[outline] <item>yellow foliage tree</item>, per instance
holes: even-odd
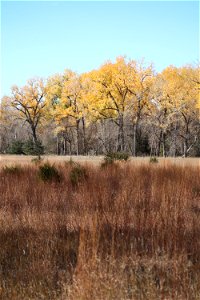
[[[86,96],[89,111],[97,118],[112,118],[115,123],[118,127],[118,151],[123,151],[125,147],[124,132],[124,121],[126,113],[128,112],[132,115],[132,120],[135,126],[134,145],[134,155],[135,151],[136,145],[135,141],[137,128],[141,115],[143,109],[148,106],[148,97],[153,74],[152,66],[145,67],[143,63],[131,60],[127,60],[123,57],[117,57],[115,64],[109,61],[97,70],[96,70],[84,75],[88,82],[90,81],[88,92]]]
[[[179,126],[180,121],[182,124],[183,132],[179,133],[183,140],[184,148],[184,156],[187,156],[193,144],[189,144],[190,132],[190,126],[194,120],[198,120],[198,105],[199,97],[198,84],[196,81],[196,72],[195,68],[189,67],[185,67],[179,68],[172,66],[165,68],[162,73],[158,74],[152,89],[152,101],[154,105],[154,109],[158,118],[157,118],[161,131],[161,135],[163,146],[163,155],[165,155],[165,146],[167,131],[174,122],[176,127]],[[195,135],[194,140],[195,141],[197,137]]]
[[[57,132],[61,131],[65,131],[69,128],[76,128],[76,138],[77,150],[76,148],[77,155],[79,154],[80,132],[80,123],[82,120],[83,129],[85,129],[84,108],[82,101],[82,90],[80,77],[75,73],[70,70],[66,70],[63,75],[57,75],[53,77],[49,78],[47,85],[47,100],[50,105],[50,115],[53,116],[58,126],[57,128]]]
[[[37,129],[38,125],[41,121],[41,120],[44,115],[44,109],[46,105],[45,100],[45,96],[46,94],[44,82],[42,79],[31,79],[33,80],[29,80],[25,86],[21,88],[14,86],[12,88],[11,106],[18,111],[19,115],[17,116],[29,124],[31,129],[32,134],[34,143],[38,142],[37,141]]]

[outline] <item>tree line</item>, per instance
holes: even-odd
[[[11,96],[4,96],[1,100],[1,140],[0,149],[1,153],[23,153],[27,154],[42,153],[56,153],[60,155],[98,155],[110,152],[127,152],[134,156],[152,155],[157,156],[200,156],[200,103],[199,93],[200,89],[199,66],[188,65],[181,67],[169,66],[159,73],[155,72],[153,66],[142,61],[129,60],[124,57],[118,57],[115,62],[108,61],[97,69],[80,75],[70,70],[65,70],[63,74],[56,74],[46,79],[36,78],[29,80],[25,86],[21,87],[15,86],[11,87]]]

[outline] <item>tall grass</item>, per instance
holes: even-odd
[[[39,165],[25,166],[17,172],[6,172],[4,168],[0,170],[1,181],[0,192],[0,291],[2,299],[145,299],[200,299],[200,170],[198,166],[161,165],[157,164],[136,165],[125,163],[116,163],[105,168],[98,166],[85,165],[84,169],[87,175],[75,185],[71,179],[73,164],[60,164],[55,165],[61,176],[61,181],[43,181],[38,177]]]

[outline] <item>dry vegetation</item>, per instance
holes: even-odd
[[[86,163],[84,162],[91,163],[97,165],[98,165],[102,162],[103,158],[103,156],[84,156],[78,155],[80,156],[70,155],[72,156],[67,155],[61,156],[63,155],[41,155],[41,156],[44,160],[48,160],[51,163],[60,163],[69,161],[71,158],[74,161],[81,163]],[[36,156],[26,155],[9,155],[1,154],[0,157],[0,167],[8,165],[14,165],[12,164],[23,165],[29,165]],[[184,166],[192,165],[197,166],[197,164],[200,168],[200,158],[195,158],[191,157],[186,159],[187,158],[175,157],[159,157],[159,164],[165,165],[168,164],[174,164]],[[133,165],[149,164],[149,157],[131,157],[129,161],[133,162],[135,164]]]
[[[13,168],[1,168],[0,172],[1,180],[0,192],[1,196],[0,205],[0,287],[1,299],[69,299],[73,300],[136,299],[200,299],[200,169],[198,164],[194,165],[154,164],[147,163],[142,165],[136,164],[132,163],[118,163],[102,168],[98,165],[84,165],[84,171],[74,179],[72,172],[77,166],[73,162],[57,163],[56,167],[60,175],[59,180],[42,181],[38,174],[39,166],[45,162]]]

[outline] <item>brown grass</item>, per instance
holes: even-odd
[[[80,179],[77,185],[72,184],[70,175],[73,165],[68,163],[56,164],[61,176],[61,181],[43,182],[38,175],[38,165],[25,165],[16,171],[0,170],[1,181],[0,192],[1,197],[0,204],[0,291],[2,299],[100,299],[200,299],[200,169],[198,165],[177,165],[168,163],[166,164],[147,164],[119,163],[103,168],[97,165],[85,165],[87,176]]]
[[[44,156],[40,156],[45,160],[47,160],[52,163],[61,163],[69,161],[71,157],[74,161],[81,163],[91,163],[97,165],[98,165],[102,162],[104,157],[102,156],[68,156],[46,155],[42,155]],[[36,158],[36,156],[17,155],[9,155],[1,154],[0,157],[0,167],[7,165],[19,164],[20,165],[29,165],[34,158]],[[195,166],[199,166],[200,168],[200,158],[189,158],[175,157],[177,158],[170,157],[162,158],[164,157],[159,157],[158,159],[160,164],[165,165],[170,164],[181,165],[186,166],[184,165],[191,166],[189,165]],[[129,161],[135,165],[148,164],[149,164],[149,157],[131,157]]]

